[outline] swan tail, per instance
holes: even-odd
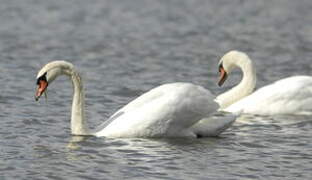
[[[217,136],[219,135],[227,129],[234,123],[236,119],[239,114],[224,113],[220,113],[220,112],[208,118],[204,118],[194,125],[192,127],[193,132],[198,136],[196,137],[202,137]]]

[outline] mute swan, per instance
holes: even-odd
[[[249,57],[245,53],[237,51],[230,51],[223,56],[220,61],[219,64],[220,79],[218,83],[220,87],[224,83],[228,76],[235,67],[239,67],[243,73],[243,78],[239,84],[228,91],[218,96],[216,100],[220,105],[220,109],[227,112],[238,112],[263,115],[286,114],[311,114],[312,110],[312,76],[294,76],[279,80],[274,83],[261,88],[253,93],[252,93],[255,87],[256,81],[256,72],[253,64]]]
[[[34,98],[38,100],[52,82],[58,75],[66,75],[70,77],[73,85],[73,97],[71,117],[71,133],[74,135],[87,135],[113,137],[188,137],[216,136],[230,126],[236,118],[233,115],[207,118],[219,108],[218,104],[214,101],[215,97],[207,90],[202,87],[188,83],[175,83],[162,85],[147,92],[131,102],[119,110],[93,132],[87,129],[84,112],[84,91],[81,77],[72,64],[65,61],[54,61],[47,64],[38,72],[37,79],[37,83],[38,87]]]

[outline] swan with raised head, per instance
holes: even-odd
[[[191,137],[214,136],[218,135],[232,124],[236,116],[229,115],[210,117],[219,108],[218,104],[214,101],[215,97],[207,90],[202,87],[188,83],[175,83],[162,85],[151,90],[142,95],[125,106],[112,115],[109,119],[99,126],[95,132],[91,132],[88,128],[86,124],[84,112],[84,91],[81,77],[72,64],[65,61],[54,61],[47,64],[38,72],[37,79],[37,83],[38,87],[34,98],[38,100],[52,82],[58,75],[66,75],[70,77],[73,85],[73,97],[71,117],[71,133],[74,135],[87,135],[113,137]]]
[[[256,83],[256,71],[252,61],[245,53],[237,51],[230,51],[222,57],[219,63],[219,70],[220,74],[219,87],[223,84],[233,69],[237,67],[241,69],[243,73],[243,77],[240,83],[228,91],[218,96],[216,100],[220,105],[220,110],[228,112],[239,112],[251,114],[267,115],[282,114],[312,114],[312,76],[294,76],[279,80],[271,84],[261,88],[254,92],[253,93]]]

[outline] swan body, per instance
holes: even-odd
[[[111,117],[112,121],[108,125],[104,124],[105,128],[95,133],[96,136],[122,137],[126,136],[129,137],[157,137],[168,136],[172,137],[187,136],[196,136],[196,132],[191,128],[193,124],[217,111],[218,107],[217,103],[214,102],[214,96],[207,90],[199,86],[188,83],[174,83],[162,85],[151,90],[134,100],[119,110]]]
[[[312,78],[308,76],[294,76],[277,81],[274,83],[261,88],[250,95],[235,103],[224,109],[225,111],[232,112],[243,111],[243,113],[254,114],[262,114],[266,115],[275,114],[310,114],[312,111]]]
[[[232,124],[236,116],[232,115],[223,115],[220,117],[211,117],[212,114],[218,110],[219,106],[214,100],[216,98],[207,90],[202,87],[188,83],[174,83],[162,85],[147,92],[131,102],[113,114],[110,118],[97,128],[95,132],[92,132],[87,128],[84,116],[84,94],[82,80],[72,64],[65,61],[54,61],[44,66],[39,72],[37,76],[37,81],[38,87],[36,95],[36,101],[44,93],[48,85],[58,76],[63,74],[69,76],[72,80],[74,92],[73,97],[71,123],[71,133],[75,135],[87,135],[111,137],[190,137],[215,136],[219,134]]]
[[[312,114],[312,76],[295,76],[276,81],[276,82],[261,88],[252,93],[256,83],[256,73],[253,64],[248,56],[244,53],[236,51],[230,51],[221,58],[219,69],[222,75],[220,81],[221,85],[233,68],[238,67],[242,69],[243,73],[243,79],[237,86],[226,92],[220,95],[215,100],[220,103],[221,109],[222,111],[231,112],[239,112],[251,114],[267,115],[286,114]]]

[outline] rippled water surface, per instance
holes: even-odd
[[[72,86],[65,77],[61,77],[49,87],[48,102],[43,99],[39,102],[34,102],[35,77],[41,66],[54,59],[66,59],[73,63],[83,75],[86,91],[86,107],[87,119],[90,127],[95,127],[105,120],[116,110],[147,90],[164,83],[180,81],[190,82],[201,85],[209,89],[215,94],[221,93],[239,81],[241,75],[237,70],[223,89],[216,86],[217,64],[220,57],[229,50],[238,49],[247,52],[256,64],[259,87],[287,76],[299,74],[312,74],[312,1],[308,0],[295,1],[291,0],[246,1],[242,0],[135,0],[131,1],[111,0],[96,0],[92,1],[78,0],[55,1],[25,0],[2,0],[0,10],[0,179],[204,179],[312,179],[312,116],[255,116],[245,115],[239,118],[233,126],[217,138],[187,139],[128,139],[84,138],[71,136],[69,127]]]

